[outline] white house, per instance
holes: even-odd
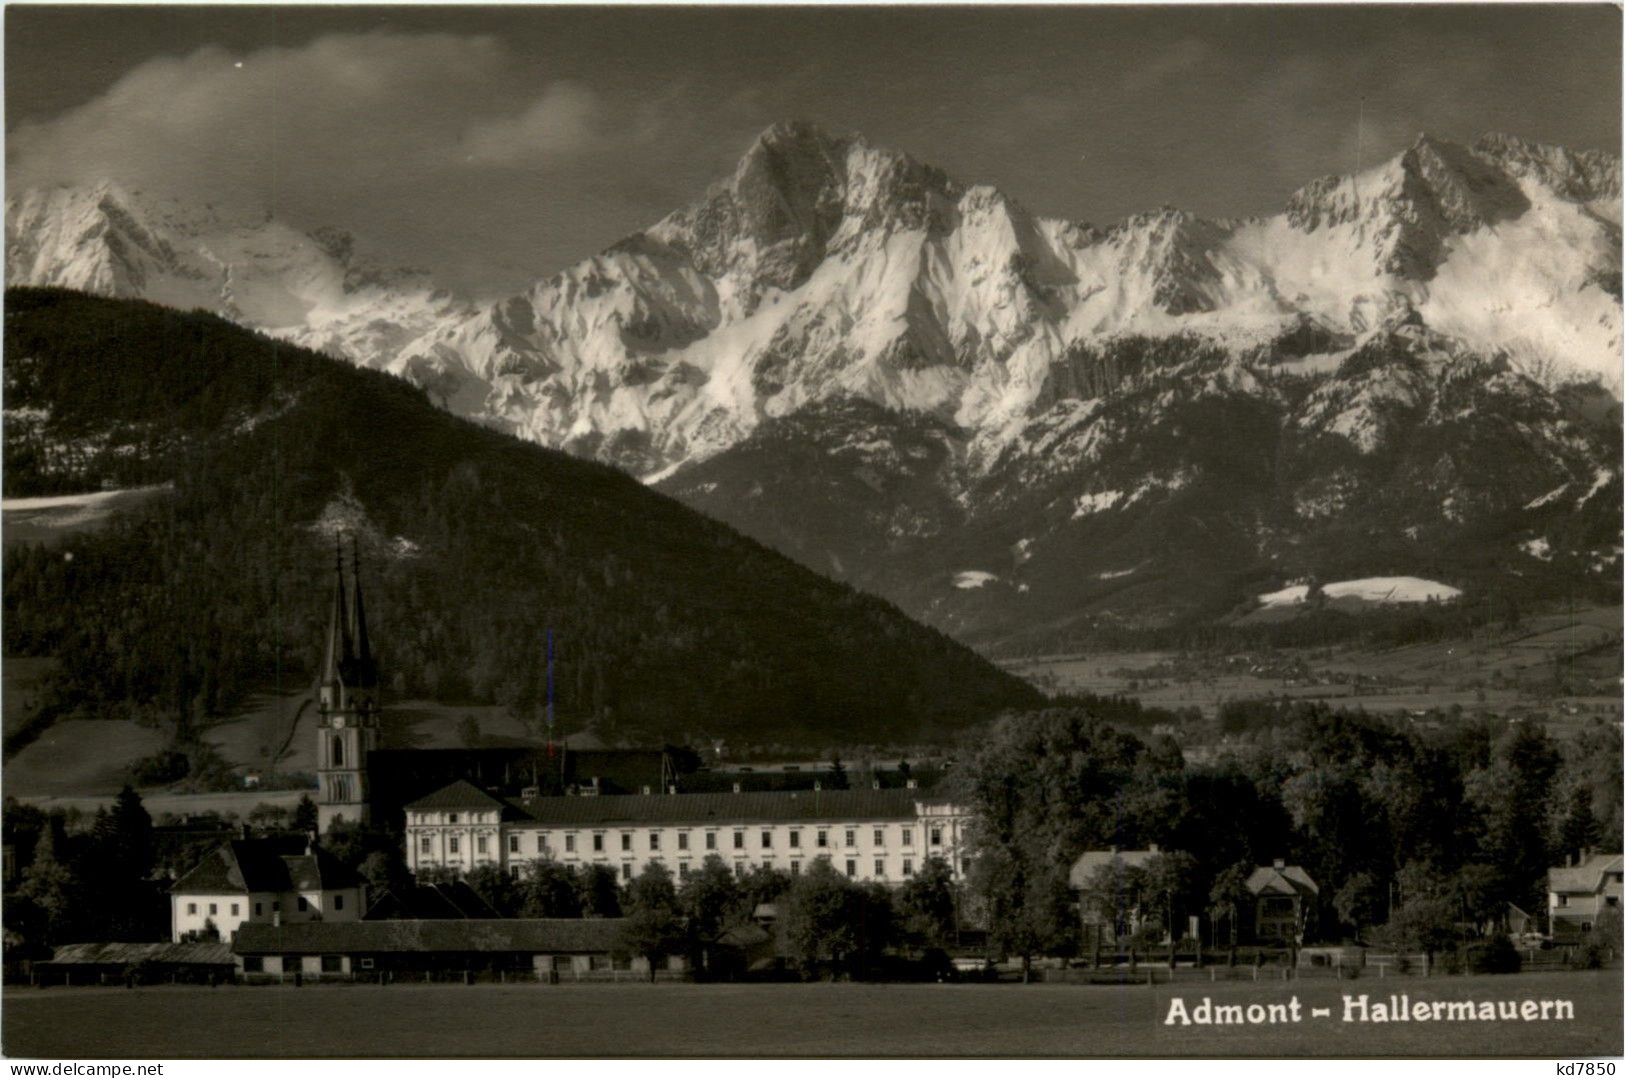
[[[437,867],[465,872],[482,865],[496,865],[517,878],[527,863],[548,859],[567,865],[604,864],[629,881],[651,863],[662,863],[679,882],[715,854],[741,875],[755,866],[769,866],[796,875],[820,857],[851,879],[901,884],[933,857],[942,857],[958,878],[968,871],[965,812],[913,789],[879,789],[545,797],[505,802],[462,780],[406,806],[406,859],[413,873]]]
[[[279,852],[284,846],[275,839],[240,839],[223,843],[171,886],[172,939],[178,943],[190,932],[204,932],[212,924],[222,941],[230,941],[241,924],[360,920],[365,909],[365,884],[358,875],[317,845],[307,844],[302,855]]]
[[[1576,860],[1567,865],[1548,869],[1548,914],[1551,936],[1569,939],[1592,931],[1603,913],[1620,908],[1625,859],[1619,854],[1603,854],[1586,851]]]

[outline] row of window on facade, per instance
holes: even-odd
[[[332,894],[331,898],[333,912],[342,911],[344,907],[344,894]],[[297,899],[297,912],[308,912],[310,905],[306,897],[300,895]],[[206,904],[208,916],[218,916],[220,903],[210,902]],[[196,916],[199,912],[199,902],[188,902],[186,909],[187,915]],[[254,916],[261,917],[265,915],[264,901],[255,901],[254,906]],[[229,905],[229,916],[240,917],[240,903],[232,901]],[[271,900],[271,912],[281,912],[281,900]]]
[[[747,849],[747,831],[737,828],[732,834],[732,850]],[[593,853],[606,851],[607,832],[594,832],[591,836]],[[522,854],[522,835],[511,833],[508,837],[508,853]],[[942,831],[939,826],[928,829],[928,846],[939,848],[942,844]],[[815,834],[814,846],[821,849],[830,848],[828,829],[819,829]],[[662,848],[662,832],[655,831],[648,834],[648,850],[659,852]],[[624,831],[619,834],[621,852],[633,851],[633,832]],[[536,833],[535,853],[549,852],[548,833]],[[773,849],[773,830],[764,828],[760,834],[760,849]],[[802,848],[802,834],[798,829],[788,832],[788,846],[792,849]],[[684,830],[677,833],[677,851],[690,850],[690,834]],[[714,851],[718,849],[718,834],[714,831],[706,831],[704,849]],[[914,846],[914,829],[905,827],[901,833],[901,845],[906,848]],[[565,853],[577,853],[577,834],[564,835]],[[475,853],[488,854],[488,836],[475,836]],[[857,847],[857,828],[845,829],[845,847]],[[449,854],[461,853],[459,835],[447,836]],[[873,847],[885,847],[885,829],[876,828],[873,832]],[[432,836],[424,835],[420,839],[420,852],[425,855],[432,854]],[[457,817],[453,813],[450,822],[457,823]]]
[[[844,869],[847,877],[856,878],[858,874],[858,860],[850,858],[845,860]],[[620,874],[623,881],[630,881],[635,873],[633,862],[623,862],[620,867]],[[734,867],[736,877],[742,880],[750,869],[750,863],[736,860]],[[678,880],[687,880],[693,869],[688,861],[678,863]],[[902,877],[912,877],[915,870],[914,860],[906,857],[902,862]],[[884,877],[886,873],[886,861],[882,858],[876,858],[873,863],[875,877]],[[524,869],[520,864],[509,865],[509,877],[519,879]],[[801,861],[791,861],[788,866],[791,877],[799,876],[801,872]],[[762,868],[771,870],[776,867],[772,861],[762,861]],[[968,858],[963,869],[968,872]],[[826,856],[820,856],[820,860],[831,860]],[[661,863],[657,858],[653,863]]]

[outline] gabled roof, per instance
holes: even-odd
[[[231,947],[235,954],[395,953],[478,952],[561,953],[571,954],[606,953],[615,948],[621,919],[510,919],[335,921],[281,924],[247,923],[238,928]]]
[[[1081,889],[1098,869],[1115,861],[1126,867],[1142,868],[1154,858],[1163,855],[1167,851],[1153,850],[1091,850],[1084,853],[1075,861],[1069,873],[1069,885],[1075,889]]]
[[[1611,872],[1620,873],[1625,859],[1619,854],[1591,854],[1574,867],[1552,867],[1548,873],[1548,887],[1551,892],[1566,894],[1593,894],[1601,892],[1611,882],[1606,875]],[[1619,893],[1619,886],[1616,882],[1611,893]]]
[[[237,894],[267,892],[274,893],[361,887],[364,881],[329,852],[317,846],[300,855],[280,854],[277,841],[269,839],[236,839],[220,845],[172,885],[170,893],[201,894]]]
[[[512,803],[527,820],[543,824],[565,826],[602,826],[648,824],[690,825],[694,826],[788,822],[857,823],[880,820],[915,820],[919,803],[941,800],[925,796],[918,789],[863,789],[721,793],[543,797]]]
[[[404,807],[408,811],[467,810],[479,811],[504,808],[503,802],[464,779],[460,779]]]
[[[1301,866],[1291,865],[1283,867],[1258,866],[1245,882],[1245,886],[1256,896],[1268,894],[1313,896],[1318,894],[1318,886]]]
[[[230,945],[217,942],[149,943],[77,943],[58,946],[49,961],[54,964],[93,965],[137,964],[143,961],[180,965],[234,965]]]
[[[495,910],[461,878],[448,883],[411,885],[387,889],[371,904],[365,915],[365,920],[398,919],[492,919],[498,916]]]

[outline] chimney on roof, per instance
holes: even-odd
[[[1282,858],[1276,858],[1273,862],[1273,867],[1278,870],[1284,870],[1286,866],[1286,861]]]

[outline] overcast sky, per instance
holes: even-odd
[[[1365,160],[1398,153],[1420,131],[1467,141],[1488,130],[1619,153],[1621,14],[1613,7],[768,9],[350,8],[29,8],[6,7],[5,76],[8,186],[115,178],[133,187],[266,207],[303,228],[332,222],[355,232],[392,260],[410,262],[481,295],[514,289],[595,252],[700,195],[773,120],[800,117],[907,151],[964,181],[993,183],[1040,213],[1104,224],[1167,203],[1212,216],[1274,212],[1304,182],[1355,166],[1363,96]]]

